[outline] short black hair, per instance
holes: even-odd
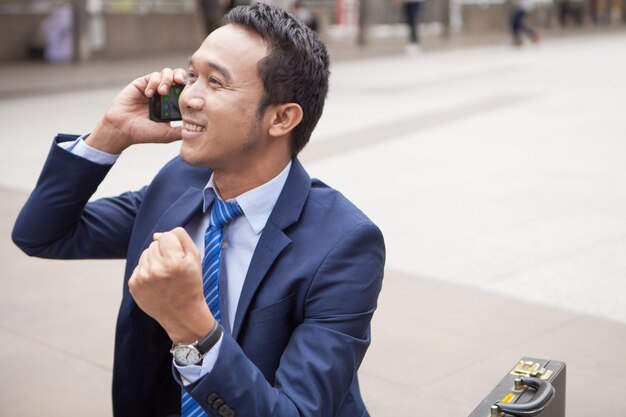
[[[321,116],[328,90],[329,74],[329,58],[325,47],[318,35],[297,18],[285,11],[259,2],[248,6],[240,6],[233,9],[226,15],[224,23],[238,25],[253,30],[268,44],[268,55],[258,63],[258,72],[264,86],[264,94],[259,104],[258,112],[261,116],[270,105],[293,102],[299,104],[303,111],[303,120],[292,132],[292,156],[297,155],[309,141],[312,132]]]

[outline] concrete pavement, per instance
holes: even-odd
[[[625,416],[626,354],[626,216],[626,118],[626,32],[556,39],[518,51],[502,45],[426,53],[412,60],[401,55],[338,61],[334,66],[328,105],[313,140],[301,156],[310,173],[344,192],[382,227],[389,252],[384,288],[373,324],[373,343],[360,372],[365,399],[373,416],[466,416],[521,356],[552,358],[568,362],[567,416]],[[0,104],[8,156],[0,167],[0,264],[0,416],[59,415],[109,416],[114,317],[121,295],[122,261],[49,261],[26,258],[9,242],[9,234],[15,215],[32,187],[55,132],[88,132],[127,76],[173,63],[167,58],[104,65],[100,70],[40,67],[17,73],[15,67],[1,69]],[[125,153],[98,192],[99,197],[143,186],[164,162],[176,154],[177,144],[134,148]],[[86,88],[65,92],[46,79],[50,71],[52,79],[84,81]]]

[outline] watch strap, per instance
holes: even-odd
[[[212,328],[208,334],[203,338],[198,341],[195,346],[203,357],[220,339],[223,333],[222,328],[216,320],[215,320]]]

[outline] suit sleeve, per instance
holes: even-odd
[[[380,230],[370,223],[365,223],[358,226],[345,236],[329,253],[319,268],[308,290],[305,308],[305,319],[294,331],[284,352],[277,370],[275,384],[271,386],[230,335],[225,334],[215,366],[211,372],[186,388],[198,403],[202,405],[210,416],[235,415],[239,416],[322,417],[334,416],[345,399],[370,342],[370,322],[375,309],[382,282],[384,263],[384,243]],[[215,405],[215,397],[220,399],[216,408],[209,406],[212,401]],[[228,413],[231,408],[235,414]],[[221,405],[228,407],[225,411]]]
[[[90,203],[88,201],[107,174],[111,166],[97,164],[75,155],[59,147],[56,143],[75,139],[75,136],[59,135],[53,144],[36,186],[18,216],[12,234],[13,242],[30,256],[59,259],[76,259],[93,258],[102,259],[125,258],[133,222],[146,189],[127,193],[114,198],[101,199]]]

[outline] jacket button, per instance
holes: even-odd
[[[225,404],[219,408],[218,413],[221,417],[235,417],[235,411],[227,405]]]
[[[218,410],[225,402],[223,399],[219,398],[213,402],[212,407],[216,410]]]
[[[215,393],[211,393],[207,398],[207,400],[206,400],[209,405],[213,405],[213,403],[220,397]]]

